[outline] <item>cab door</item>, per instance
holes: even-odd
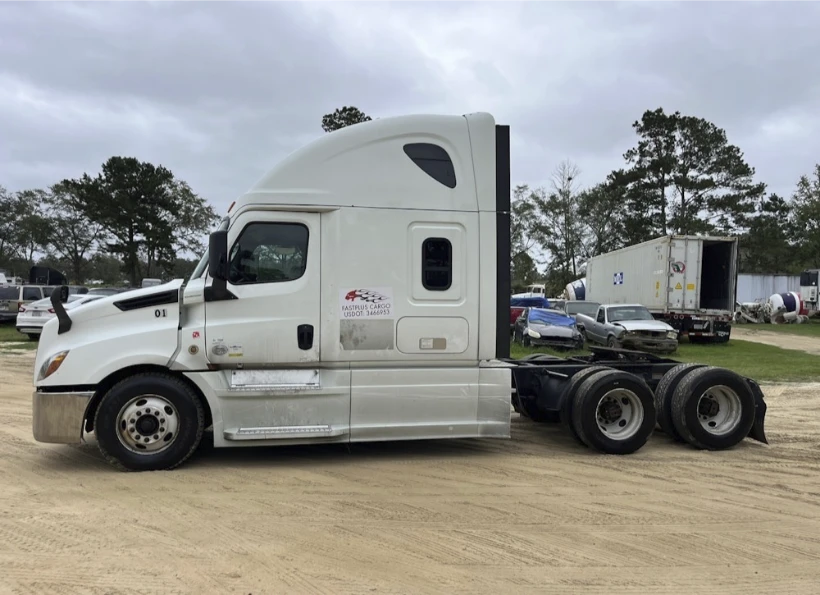
[[[237,298],[206,302],[205,342],[208,361],[214,364],[242,365],[244,369],[318,362],[320,355],[320,214],[306,213],[255,211],[239,215],[228,232],[228,255],[230,267],[226,288]]]

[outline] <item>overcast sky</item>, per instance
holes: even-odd
[[[568,159],[580,166],[582,185],[592,185],[623,164],[621,154],[636,143],[631,124],[647,109],[661,107],[709,119],[724,128],[771,190],[789,195],[798,177],[820,160],[820,2],[758,2],[522,3],[194,3],[88,3],[0,2],[0,184],[11,190],[46,186],[63,178],[98,173],[102,162],[112,155],[126,155],[166,166],[224,213],[229,203],[286,154],[321,134],[321,116],[343,105],[355,105],[373,117],[413,113],[492,112],[499,123],[511,124],[513,183],[542,184],[561,160]]]

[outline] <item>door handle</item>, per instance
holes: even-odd
[[[313,347],[314,326],[307,324],[297,326],[297,337],[298,345],[301,350],[309,350]]]

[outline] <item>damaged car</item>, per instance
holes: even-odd
[[[575,320],[558,311],[545,308],[526,308],[516,321],[514,328],[514,339],[525,347],[534,346],[548,347],[555,349],[578,350],[583,349],[584,341],[583,337],[576,327]]]
[[[678,349],[678,333],[674,328],[660,320],[656,320],[645,306],[638,304],[605,304],[599,306],[595,317],[579,312],[576,316],[577,325],[588,342],[600,344],[612,348],[621,348],[646,352],[672,353]]]

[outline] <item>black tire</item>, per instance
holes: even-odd
[[[122,470],[133,471],[166,470],[177,467],[187,460],[199,446],[204,429],[204,410],[199,398],[189,386],[178,378],[169,374],[155,373],[145,373],[129,377],[119,382],[107,392],[101,401],[95,415],[94,428],[101,452],[109,463]],[[133,399],[144,395],[157,395],[169,402],[176,409],[178,420],[176,435],[170,446],[154,454],[137,454],[125,446],[118,435],[118,416],[121,409]]]
[[[655,391],[654,396],[655,406],[657,414],[657,422],[663,432],[678,442],[686,442],[676,430],[672,421],[672,398],[676,389],[683,377],[691,371],[700,368],[705,367],[705,364],[698,364],[684,363],[671,368],[661,379]]]
[[[673,394],[671,412],[674,427],[683,439],[692,446],[704,450],[723,450],[735,446],[747,436],[754,422],[755,416],[755,400],[750,386],[741,376],[727,369],[709,366],[691,371],[682,379]],[[698,410],[701,397],[709,389],[717,386],[725,386],[732,390],[738,402],[740,411],[735,424],[721,434],[706,430],[700,423]]]
[[[579,437],[574,428],[572,422],[572,415],[573,401],[577,390],[584,380],[594,373],[612,369],[602,366],[593,366],[581,370],[571,377],[563,393],[562,397],[560,413],[560,422],[564,431],[568,433],[580,444],[586,446],[586,443]]]
[[[619,342],[614,336],[610,335],[607,339],[607,346],[610,348],[616,348],[614,349],[620,348],[620,344]]]
[[[643,447],[652,433],[656,422],[656,415],[653,394],[650,388],[641,378],[626,372],[611,369],[595,373],[584,380],[576,392],[572,409],[572,422],[576,432],[583,442],[593,449],[603,453],[620,455],[631,454]],[[642,408],[642,416],[635,420],[633,432],[629,435],[619,439],[607,433],[598,422],[598,405],[602,398],[610,391],[616,389],[624,389],[630,392],[630,399],[623,395],[616,403],[623,406],[622,412],[626,411],[627,404],[635,409]],[[622,426],[627,427],[629,422],[622,418]]]

